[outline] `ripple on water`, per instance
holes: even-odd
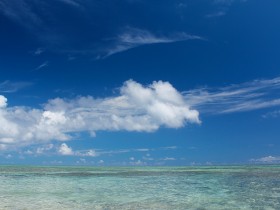
[[[277,209],[280,205],[280,167],[276,166],[266,167],[248,167],[244,166],[236,167],[158,167],[128,168],[64,167],[20,167],[4,166],[0,168],[0,201],[1,209],[118,209]]]

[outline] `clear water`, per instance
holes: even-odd
[[[61,209],[153,209],[201,209],[227,209],[231,210],[236,209],[280,209],[280,166],[261,166],[255,167],[251,166],[219,167],[150,167],[128,168],[121,167],[117,168],[85,167],[38,167],[0,166],[0,210],[13,209],[19,210],[28,209],[56,210]]]

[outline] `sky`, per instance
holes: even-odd
[[[280,27],[280,2],[276,0],[267,1],[261,0],[130,0],[0,0],[0,164],[70,165],[117,166],[166,166],[238,164],[280,164]]]

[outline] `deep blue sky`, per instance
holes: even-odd
[[[261,0],[175,0],[170,1],[122,0],[112,1],[102,0],[0,0],[0,155],[0,164],[78,164],[101,165],[173,165],[259,163],[280,163],[279,125],[280,121],[280,58],[280,2],[276,0],[267,1]]]

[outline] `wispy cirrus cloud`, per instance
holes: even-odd
[[[207,18],[211,18],[220,17],[226,15],[226,11],[220,11],[212,13],[206,15]]]
[[[277,110],[273,111],[266,113],[261,116],[264,118],[276,118],[280,117],[280,110]]]
[[[32,9],[32,5],[28,1],[24,0],[0,0],[0,13],[11,19],[30,30],[34,30],[34,28],[40,27],[42,23],[42,20],[38,14]]]
[[[77,7],[81,7],[81,5],[79,1],[75,0],[57,0],[61,2],[62,2],[71,6]]]
[[[12,82],[8,80],[5,81],[0,83],[0,93],[13,93],[30,86],[34,83],[28,82]]]
[[[41,48],[37,48],[34,52],[33,54],[36,56],[40,55],[45,52],[45,49]]]
[[[238,3],[236,2],[243,3],[248,1],[246,0],[213,0],[212,2],[214,6],[214,12],[208,13],[210,14],[205,15],[206,18],[214,18],[221,17],[227,14],[227,13],[230,8],[230,6],[234,3]]]
[[[49,64],[49,63],[50,62],[46,61],[34,69],[34,71],[37,71],[42,69],[43,68],[47,67]]]
[[[171,34],[172,35],[157,35],[147,30],[145,30],[137,28],[127,27],[124,31],[115,38],[113,43],[111,47],[110,47],[105,50],[105,54],[106,54],[103,58],[110,56],[114,54],[126,51],[130,49],[145,45],[158,44],[174,43],[175,42],[191,40],[206,40],[202,37],[188,34],[184,32]]]
[[[243,3],[249,1],[247,0],[213,0],[213,3],[218,5],[222,5],[229,6],[236,2],[240,2]]]
[[[45,0],[38,1],[34,0],[0,0],[0,13],[2,14],[27,30],[37,44],[50,52],[55,52],[74,55],[78,54],[83,56],[88,55],[99,58],[105,58],[114,54],[123,52],[133,48],[145,45],[170,43],[189,40],[205,40],[202,37],[184,32],[172,32],[164,30],[160,34],[153,30],[141,29],[134,26],[130,27],[124,27],[131,24],[123,18],[121,22],[113,21],[120,18],[113,14],[104,12],[110,9],[119,9],[119,6],[114,4],[111,5],[105,2],[99,2],[97,7],[96,1],[64,0],[49,1]],[[42,54],[42,50],[38,49],[34,55]],[[128,2],[123,3],[129,5],[133,10],[135,6]],[[61,14],[65,11],[70,11],[65,13],[66,17],[63,19]],[[109,26],[103,23],[109,21],[113,24]],[[70,25],[65,22],[65,19],[74,23]],[[77,28],[79,28],[79,37],[77,37]],[[96,18],[100,20],[96,23]],[[94,32],[99,30],[99,34]]]
[[[254,110],[266,108],[276,106],[280,106],[280,77],[277,77],[273,79],[261,80],[256,80],[249,82],[238,84],[230,85],[225,87],[215,88],[201,88],[195,89],[188,91],[183,92],[186,101],[190,106],[195,108],[203,113],[218,114],[223,114],[228,113],[249,111]]]

